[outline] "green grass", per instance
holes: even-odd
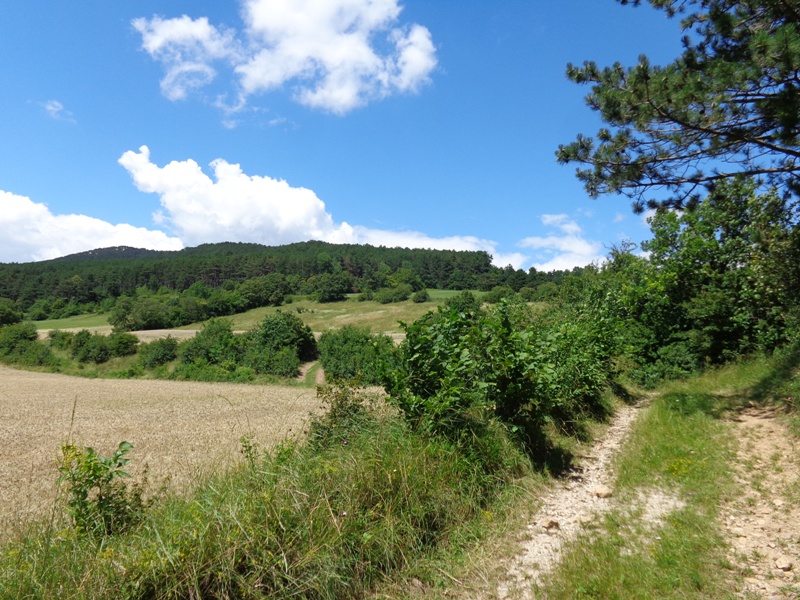
[[[411,323],[428,311],[433,310],[444,301],[462,292],[453,290],[428,290],[430,297],[429,302],[417,303],[409,301],[384,305],[373,301],[357,302],[357,294],[351,294],[346,301],[330,303],[321,303],[302,297],[296,297],[292,303],[277,307],[264,307],[227,317],[232,320],[235,330],[240,331],[248,330],[258,325],[267,316],[273,314],[277,311],[296,312],[304,322],[317,332],[350,324],[369,327],[373,333],[401,333],[400,321]],[[35,322],[37,329],[90,329],[109,326],[106,314],[90,314]],[[193,323],[176,329],[193,330],[202,328],[202,323]],[[486,292],[471,291],[479,298]]]
[[[243,331],[256,326],[267,316],[273,314],[277,311],[294,312],[314,331],[321,332],[331,328],[337,328],[347,325],[356,325],[368,327],[373,333],[401,333],[400,321],[411,323],[427,312],[433,310],[446,299],[461,292],[447,290],[428,290],[432,300],[422,303],[416,303],[409,301],[398,303],[382,304],[372,301],[359,302],[354,294],[343,302],[321,303],[301,297],[280,307],[267,307],[255,309],[229,317],[233,323],[234,330]],[[201,324],[191,324],[180,329],[198,329]]]
[[[359,598],[385,583],[413,576],[427,579],[436,558],[473,538],[509,481],[526,471],[525,460],[498,429],[494,442],[504,457],[503,465],[484,466],[451,446],[410,431],[402,420],[384,410],[375,411],[347,401],[311,431],[311,443],[285,445],[270,455],[244,445],[246,459],[240,467],[211,478],[186,497],[167,497],[148,510],[145,519],[128,531],[98,539],[78,535],[57,511],[53,520],[35,525],[0,549],[0,598],[73,598]]]
[[[100,327],[109,327],[107,315],[103,314],[86,314],[60,319],[53,319],[33,322],[38,330],[51,329],[88,329]]]

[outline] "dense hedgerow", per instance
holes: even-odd
[[[337,330],[329,330],[323,333],[318,342],[321,364],[328,379],[333,381],[358,379],[363,385],[381,384],[385,373],[395,366],[397,349],[392,339],[385,335],[372,335],[369,329],[348,325]]]
[[[38,333],[35,326],[28,321],[0,327],[0,361],[9,364],[15,364],[32,367],[53,366],[59,363],[50,348],[37,341]]]
[[[168,335],[166,338],[159,339],[139,345],[138,354],[140,362],[143,368],[152,369],[177,359],[179,345],[178,340]]]
[[[312,331],[295,315],[281,311],[267,317],[256,327],[244,334],[234,334],[230,320],[212,318],[195,337],[179,344],[179,363],[172,375],[177,378],[207,381],[250,381],[257,375],[273,375],[281,377],[293,377],[297,375],[301,363],[316,359],[317,347]]]
[[[595,321],[556,313],[543,315],[532,312],[524,303],[504,300],[487,312],[465,306],[465,310],[441,308],[406,327],[406,338],[400,348],[400,368],[392,374],[387,385],[392,401],[416,428],[434,432],[456,441],[470,438],[492,418],[496,418],[517,433],[531,451],[542,445],[545,423],[555,422],[568,426],[590,415],[602,415],[606,409],[602,398],[614,373],[611,360],[614,332]]]

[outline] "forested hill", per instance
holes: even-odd
[[[458,251],[376,247],[368,245],[341,245],[312,241],[272,247],[245,243],[206,244],[178,251],[156,251],[124,247],[105,248],[40,262],[0,264],[0,297],[10,298],[23,310],[40,300],[58,298],[81,304],[133,294],[142,287],[155,291],[164,288],[180,293],[199,281],[213,288],[279,272],[291,281],[291,288],[302,289],[304,283],[326,274],[346,279],[353,291],[381,288],[389,276],[417,276],[425,287],[445,289],[490,289],[497,285],[508,285],[516,290],[526,286],[534,287],[547,281],[558,280],[563,273],[546,274],[491,266],[491,255],[483,251]]]

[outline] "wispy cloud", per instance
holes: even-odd
[[[400,23],[400,0],[244,0],[242,10],[243,23],[240,30],[215,27],[205,16],[194,19],[186,15],[167,19],[158,16],[135,19],[131,24],[142,35],[142,49],[164,66],[165,74],[161,81],[162,93],[171,100],[183,100],[193,91],[209,85],[218,75],[217,67],[226,69],[235,80],[232,101],[219,97],[217,103],[229,114],[241,111],[254,94],[289,89],[296,101],[304,105],[339,114],[392,94],[415,92],[428,83],[437,63],[436,52],[429,29],[416,23]]]
[[[61,102],[57,100],[49,100],[45,102],[42,102],[41,105],[47,115],[53,119],[71,123],[75,123],[76,121],[72,112],[65,109],[65,108]]]

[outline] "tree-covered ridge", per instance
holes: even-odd
[[[413,288],[462,289],[491,289],[502,284],[516,291],[559,280],[565,273],[557,272],[549,274],[496,267],[491,264],[491,256],[486,252],[375,247],[368,245],[342,245],[312,241],[272,247],[242,243],[207,244],[178,251],[153,251],[121,247],[101,249],[43,262],[16,264],[0,264],[0,297],[11,299],[23,311],[39,308],[31,318],[46,318],[66,306],[83,307],[94,303],[109,311],[117,298],[135,296],[143,291],[181,293],[199,285],[190,295],[208,301],[211,291],[230,292],[242,285],[243,307],[279,304],[286,293],[316,294],[321,301],[341,299],[345,293],[373,291],[409,283]],[[272,296],[276,285],[281,300],[259,298],[264,295]],[[212,317],[233,313],[223,308],[212,311]]]

